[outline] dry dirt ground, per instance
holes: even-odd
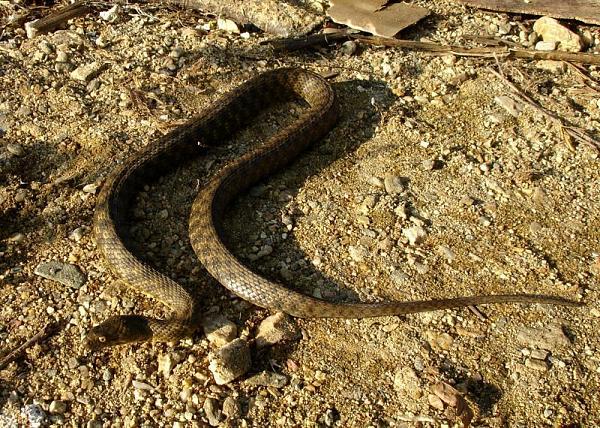
[[[492,58],[443,56],[362,45],[350,56],[337,45],[276,56],[258,42],[271,36],[251,31],[247,37],[218,30],[215,17],[194,12],[142,6],[122,11],[116,22],[106,22],[95,13],[72,21],[68,29],[28,40],[21,28],[5,28],[0,35],[0,358],[35,334],[49,321],[61,321],[59,330],[0,371],[0,425],[85,426],[203,426],[209,423],[230,426],[453,426],[453,410],[430,393],[436,383],[447,382],[461,391],[475,413],[476,426],[600,426],[600,344],[599,319],[600,189],[597,152],[581,144],[572,150],[557,129],[529,106],[512,115],[494,98],[508,94],[506,86],[488,70],[497,66]],[[583,308],[524,305],[482,306],[483,320],[466,309],[367,320],[295,320],[302,337],[252,352],[252,365],[247,375],[224,386],[216,385],[208,368],[209,343],[202,333],[178,344],[132,344],[90,354],[81,345],[88,328],[114,314],[131,313],[165,315],[162,306],[127,289],[110,272],[95,246],[91,225],[97,191],[116,164],[216,100],[220,95],[258,73],[281,66],[299,66],[329,75],[338,96],[342,116],[334,130],[283,172],[273,176],[236,201],[225,221],[231,249],[253,269],[305,293],[336,301],[412,300],[477,294],[532,293],[557,295],[586,302]],[[238,336],[252,339],[268,311],[244,303],[222,288],[198,264],[187,237],[187,219],[196,188],[232,157],[274,130],[287,114],[282,109],[261,115],[251,129],[141,190],[133,211],[136,253],[190,289],[208,311],[222,313],[238,326]],[[570,123],[597,133],[600,117],[599,94],[572,68],[541,69],[536,62],[499,60],[503,72],[540,103]],[[468,35],[496,37],[521,44],[532,30],[532,18],[481,12],[446,2],[421,2],[435,13],[403,37],[469,45]],[[76,289],[33,273],[43,260],[75,264],[85,275],[85,283]],[[284,375],[287,385],[251,386],[243,379],[264,370]],[[591,42],[590,53],[600,46],[599,28],[572,23]],[[167,357],[175,363],[169,374],[158,372],[158,360]],[[600,68],[586,65],[584,73],[599,82]],[[72,72],[82,65],[94,70],[90,76]],[[399,178],[391,188],[383,183],[385,176]]]

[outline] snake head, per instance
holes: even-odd
[[[152,336],[152,332],[145,317],[137,316],[115,316],[92,328],[88,333],[85,339],[85,346],[91,350],[96,351],[108,347],[122,344],[149,340]]]

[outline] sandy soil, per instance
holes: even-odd
[[[361,45],[351,56],[338,45],[276,56],[258,42],[271,36],[253,31],[246,37],[216,29],[216,18],[201,13],[142,7],[123,10],[116,22],[105,22],[96,13],[72,21],[69,28],[28,40],[20,27],[0,32],[0,357],[15,348],[51,321],[62,322],[60,330],[0,371],[0,426],[24,426],[40,417],[42,426],[204,426],[209,423],[227,426],[453,426],[455,409],[440,402],[431,389],[442,381],[461,391],[475,414],[476,426],[591,426],[600,425],[600,351],[598,277],[600,273],[600,189],[597,152],[581,144],[572,150],[557,129],[529,106],[512,116],[496,99],[509,91],[488,69],[496,66],[493,59],[433,55]],[[295,320],[302,334],[296,340],[252,351],[252,367],[246,375],[224,386],[216,385],[207,366],[212,346],[201,333],[178,344],[133,344],[91,354],[82,347],[82,338],[90,327],[112,315],[132,312],[165,316],[164,307],[129,290],[111,274],[95,246],[91,230],[96,193],[115,165],[251,76],[279,66],[300,66],[330,76],[342,111],[337,128],[283,172],[273,176],[236,201],[225,221],[230,247],[249,267],[305,293],[337,301],[409,300],[496,293],[533,293],[557,295],[587,303],[583,309],[534,305],[481,306],[485,321],[466,309],[366,320]],[[284,109],[260,115],[257,124],[225,144],[142,189],[133,212],[136,253],[190,289],[208,312],[221,313],[238,326],[238,336],[251,340],[268,312],[239,300],[213,281],[198,263],[187,239],[187,217],[198,186],[230,159],[262,139],[287,119]],[[528,94],[569,123],[599,133],[600,99],[572,68],[541,69],[536,62],[500,61],[501,69]],[[475,34],[521,43],[532,30],[532,17],[484,13],[443,2],[419,2],[435,12],[403,37],[471,45],[464,35]],[[44,260],[75,264],[86,276],[79,289],[35,275],[35,268]],[[285,375],[286,385],[252,386],[243,379],[265,370]],[[593,41],[590,52],[600,49],[599,28],[573,23],[573,28]],[[165,376],[157,361],[168,357],[175,366]],[[600,68],[586,65],[583,71],[600,82]],[[399,177],[397,189],[385,188],[385,177]],[[10,6],[1,3],[1,19],[6,20]],[[86,65],[94,72],[85,77],[81,67]]]

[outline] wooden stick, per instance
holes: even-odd
[[[453,54],[459,56],[494,57],[502,57],[535,60],[553,60],[573,62],[589,64],[600,64],[600,55],[584,53],[576,53],[557,51],[541,51],[503,47],[467,48],[452,45],[446,46],[431,42],[425,42],[361,35],[355,34],[348,37],[367,43],[375,45],[404,48],[431,52],[441,54]]]
[[[26,349],[39,342],[44,340],[51,335],[54,331],[55,323],[50,322],[45,325],[33,336],[21,345],[7,354],[0,362],[0,369],[2,369],[7,365],[13,361],[23,353]]]
[[[343,30],[337,33],[325,34],[319,34],[298,38],[279,39],[266,42],[272,46],[275,51],[291,51],[317,45],[329,43],[347,38],[357,40],[363,43],[379,46],[385,46],[429,52],[436,54],[453,54],[457,56],[465,56],[491,58],[501,57],[534,60],[553,60],[591,64],[600,64],[600,55],[585,53],[576,53],[557,51],[540,51],[503,46],[466,48],[459,46],[447,45],[431,42],[425,42],[355,34],[351,32]]]
[[[25,28],[27,33],[28,38],[33,38],[38,35],[50,32],[60,27],[69,20],[86,14],[92,11],[92,7],[89,5],[87,0],[80,0],[56,11],[45,17],[25,24]]]

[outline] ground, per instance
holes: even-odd
[[[587,129],[598,139],[600,98],[572,67],[492,58],[437,56],[413,51],[360,45],[355,53],[336,45],[277,55],[259,42],[273,37],[257,31],[241,36],[216,29],[215,18],[198,12],[143,6],[124,10],[115,22],[106,22],[95,13],[73,20],[67,29],[28,39],[20,27],[0,31],[0,357],[5,355],[54,320],[60,328],[0,371],[0,425],[17,426],[33,423],[35,410],[44,414],[43,426],[203,426],[210,421],[228,426],[453,426],[453,411],[431,392],[442,381],[462,392],[479,426],[594,426],[600,424],[599,348],[600,194],[597,151],[583,144],[571,147],[560,132],[537,111],[526,106],[512,115],[505,107],[508,88],[489,71],[498,67],[527,94],[570,124]],[[255,270],[298,291],[336,301],[410,300],[502,293],[549,294],[585,302],[582,308],[529,304],[480,306],[484,319],[465,309],[361,320],[294,320],[302,336],[264,349],[253,348],[249,373],[227,385],[216,385],[207,366],[213,346],[201,333],[177,344],[151,343],[121,346],[91,354],[81,343],[88,329],[110,316],[123,313],[166,314],[163,306],[128,289],[112,275],[95,244],[91,225],[96,196],[105,178],[117,164],[255,74],[281,66],[300,66],[330,77],[342,114],[334,130],[284,171],[264,181],[234,203],[224,221],[229,245],[236,255]],[[253,340],[257,327],[271,312],[242,302],[211,279],[198,263],[187,237],[187,219],[196,190],[221,166],[285,122],[286,109],[277,108],[257,117],[257,123],[228,142],[141,189],[133,213],[136,254],[190,289],[208,313],[221,313],[238,326],[238,336]],[[443,2],[420,2],[435,13],[402,37],[460,44],[473,44],[466,34],[522,43],[532,31],[532,17],[487,13]],[[44,260],[75,264],[86,276],[83,286],[68,286],[33,273]],[[288,385],[250,386],[244,379],[264,370],[284,375]],[[571,26],[591,41],[590,53],[600,49],[599,28],[572,22]],[[169,373],[159,370],[159,358],[169,358],[175,365]],[[583,66],[583,73],[600,81],[598,66]]]

